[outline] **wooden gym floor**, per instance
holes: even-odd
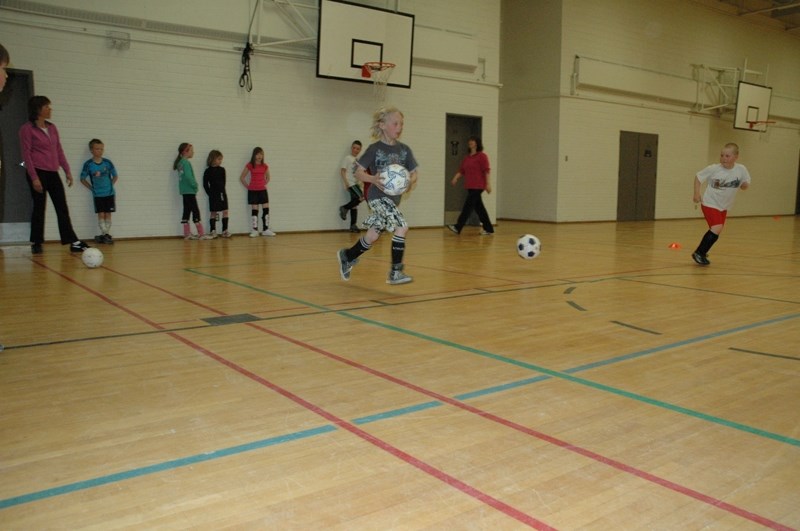
[[[391,240],[384,236],[354,269],[349,283],[340,280],[335,253],[358,237],[345,232],[281,234],[274,238],[203,241],[134,240],[103,247],[105,266],[91,271],[64,247],[46,243],[44,254],[32,257],[27,246],[2,248],[0,335],[0,528],[7,530],[80,529],[522,529],[790,529],[800,527],[800,220],[790,217],[731,218],[705,268],[694,264],[689,255],[706,229],[702,219],[632,223],[544,224],[501,221],[494,236],[481,237],[473,226],[457,237],[442,227],[410,230],[405,267],[415,282],[397,287],[385,284]],[[515,256],[516,237],[533,232],[544,242],[541,258],[527,262]]]

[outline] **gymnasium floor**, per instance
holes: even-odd
[[[503,529],[800,529],[800,220],[790,216],[730,219],[705,268],[695,265],[689,256],[706,227],[702,220],[623,223],[544,224],[500,221],[495,236],[479,236],[474,226],[458,236],[441,227],[410,230],[405,267],[415,282],[399,286],[386,285],[391,239],[384,236],[354,269],[349,283],[340,280],[335,253],[358,237],[346,232],[280,234],[274,238],[186,241],[178,239],[131,240],[104,247],[104,267],[90,271],[63,247],[46,243],[44,254],[32,257],[27,246],[2,246],[0,334],[0,529]],[[534,233],[543,241],[543,255],[528,262],[516,257],[514,242],[522,233]]]

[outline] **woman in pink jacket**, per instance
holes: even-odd
[[[49,121],[52,111],[50,100],[43,96],[33,96],[28,102],[29,120],[20,129],[19,133],[22,156],[27,171],[33,203],[30,238],[33,254],[41,254],[44,235],[47,194],[49,194],[56,212],[60,237],[62,245],[70,244],[70,252],[81,252],[89,246],[79,239],[72,227],[63,184],[59,172],[60,168],[64,170],[68,186],[72,186],[73,182],[70,168],[63,151],[56,126]]]

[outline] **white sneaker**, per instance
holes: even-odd
[[[269,229],[265,229],[262,233],[261,232],[262,236],[268,236],[266,237],[276,236],[276,233]]]
[[[228,231],[227,230],[223,232],[221,236],[224,238],[228,238],[232,237],[232,234]]]
[[[197,240],[198,238],[199,237],[193,234],[191,234],[189,235],[184,237],[184,240]]]
[[[215,239],[219,237],[219,234],[215,231],[210,231],[212,232],[208,233],[211,237],[213,239]]]
[[[249,237],[254,238],[259,236],[259,232],[257,230],[253,230],[249,233]]]
[[[213,240],[215,237],[215,235],[211,234],[204,234],[200,236],[199,235],[199,240]]]

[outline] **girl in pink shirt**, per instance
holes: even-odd
[[[267,188],[270,178],[269,167],[264,160],[264,150],[260,147],[254,147],[250,162],[248,162],[240,176],[240,180],[247,189],[248,201],[251,211],[251,228],[250,237],[255,237],[259,236],[258,227],[258,206],[261,205],[262,211],[262,222],[263,230],[260,235],[267,236],[274,236],[277,234],[269,229],[269,198]],[[249,173],[249,181],[247,178]]]

